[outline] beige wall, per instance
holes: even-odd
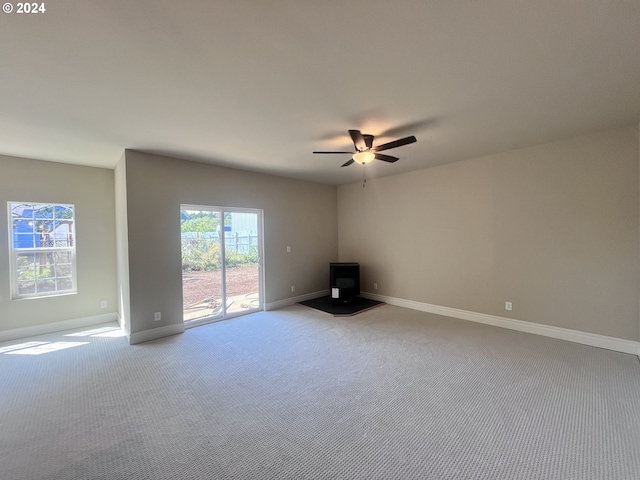
[[[328,263],[337,259],[337,202],[336,187],[323,185],[192,162],[132,151],[125,151],[129,283],[131,306],[130,317],[131,334],[182,322],[181,248],[180,243],[180,204],[188,204],[233,207],[258,208],[264,210],[265,293],[266,303],[327,289]],[[153,322],[153,312],[162,311],[162,321]],[[296,286],[295,295],[290,292],[291,284]],[[287,244],[293,248],[291,253],[286,253]]]
[[[117,311],[116,298],[116,262],[114,204],[114,179],[113,170],[85,167],[13,157],[0,156],[0,273],[0,330],[14,329],[67,320],[94,316]],[[10,300],[9,257],[9,235],[7,205],[8,201],[14,201],[74,204],[76,208],[77,266],[77,294],[32,299]],[[107,309],[102,309],[99,303],[105,299],[108,305]]]
[[[9,271],[7,201],[69,202],[76,205],[78,249],[78,294],[42,299],[10,301],[9,275],[0,275],[0,331],[107,313],[119,310],[129,333],[181,322],[181,294],[179,216],[180,203],[264,209],[265,215],[265,247],[266,303],[327,289],[326,264],[333,260],[361,262],[364,291],[400,298],[635,340],[640,338],[638,315],[640,223],[639,218],[639,128],[630,127],[380,179],[370,179],[365,189],[358,183],[334,187],[127,151],[114,171],[11,157],[0,157],[0,271]],[[152,322],[154,311],[163,311],[162,322]],[[514,302],[513,312],[504,311],[504,301]],[[109,302],[106,311],[100,308],[101,299]],[[116,261],[116,229],[120,254]],[[293,246],[292,254],[286,254],[286,245]]]
[[[363,290],[382,295],[634,340],[639,340],[638,299],[639,287],[638,128],[631,127],[369,181],[364,190],[360,183],[338,187],[338,206],[339,256],[341,261],[357,261],[362,264]],[[513,312],[504,311],[505,300],[513,302]],[[378,290],[373,290],[373,282],[378,282]]]
[[[128,237],[127,220],[126,173],[126,164],[125,154],[124,151],[114,171],[115,189],[115,208],[116,230],[117,264],[117,279],[118,284],[117,291],[117,307],[120,323],[127,334],[131,334],[130,325],[130,310],[129,277]]]

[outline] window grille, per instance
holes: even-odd
[[[11,275],[12,299],[46,296],[76,292],[75,219],[75,205],[9,202],[10,241]]]

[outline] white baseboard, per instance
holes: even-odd
[[[117,313],[108,313],[54,322],[0,331],[0,342],[8,341],[61,331],[87,327],[110,322],[115,322],[119,319]]]
[[[141,343],[173,335],[184,333],[185,329],[184,322],[179,324],[173,324],[160,327],[132,333],[129,336],[129,344],[132,345]]]
[[[363,292],[361,296],[375,300],[383,301],[388,304],[426,312],[510,329],[582,344],[606,349],[640,356],[640,342],[553,326],[518,320],[486,314],[403,299],[370,293]]]
[[[268,303],[265,306],[265,310],[273,310],[282,308],[293,305],[299,302],[325,296],[329,294],[329,289],[320,291],[307,294],[288,298]]]

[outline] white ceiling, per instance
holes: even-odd
[[[362,176],[361,165],[340,168],[349,155],[312,155],[313,150],[352,149],[348,128],[376,135],[376,144],[413,134],[419,142],[386,152],[401,158],[395,165],[377,161],[366,166],[369,178],[403,172],[640,122],[640,1],[611,0],[459,0],[219,0],[215,1],[45,0],[45,14],[0,14],[0,154],[113,168],[125,148],[134,149],[332,184],[356,181]]]

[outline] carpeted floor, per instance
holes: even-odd
[[[134,346],[108,332],[81,336],[48,335],[28,340],[46,342],[32,348],[10,346],[20,342],[0,344],[0,476],[3,480],[84,479],[513,479],[640,479],[640,364],[638,357],[385,305],[353,317],[337,318],[299,306],[254,314],[189,330],[185,334]]]

